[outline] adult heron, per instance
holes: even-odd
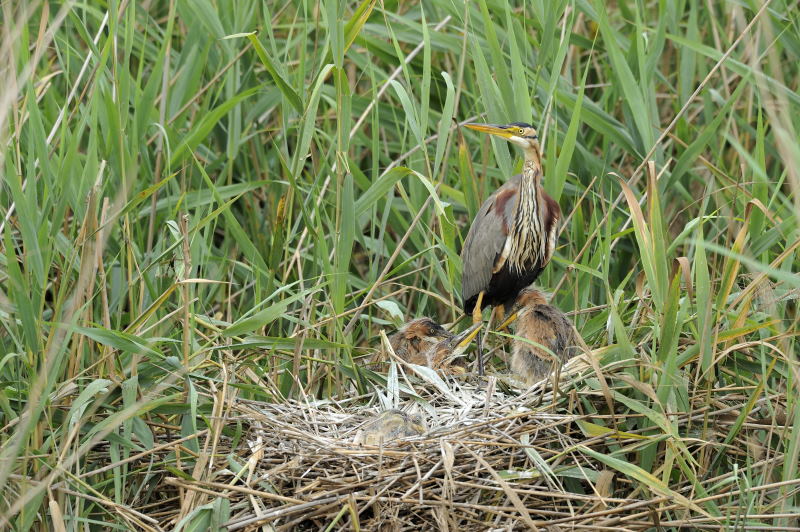
[[[498,323],[503,321],[504,311],[510,310],[520,291],[533,283],[551,259],[556,245],[558,221],[562,215],[558,204],[542,188],[542,170],[540,146],[537,131],[529,124],[516,122],[506,125],[466,124],[466,128],[500,137],[522,149],[524,157],[522,173],[514,176],[489,196],[481,206],[469,230],[461,255],[463,264],[462,281],[462,297],[465,313],[471,313],[475,324],[482,321],[482,307],[495,306]],[[478,360],[479,370],[482,374],[482,360]]]

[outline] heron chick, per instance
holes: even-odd
[[[382,412],[372,417],[355,436],[354,443],[375,446],[379,446],[390,441],[400,438],[409,437],[422,434],[427,430],[422,416],[412,414],[396,409],[390,409]]]
[[[574,356],[577,343],[573,326],[564,313],[557,308],[548,304],[541,292],[529,288],[521,292],[516,301],[517,320],[515,334],[518,338],[513,339],[511,365],[512,371],[520,376],[530,385],[548,376],[554,368],[559,367]]]
[[[427,366],[437,370],[443,370],[460,373],[464,371],[457,364],[469,345],[480,329],[481,324],[475,324],[459,334],[453,334],[431,319],[426,317],[422,317],[410,321],[388,339],[395,353],[402,359],[409,363]]]

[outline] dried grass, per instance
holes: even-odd
[[[216,441],[216,452],[210,457],[208,440],[197,461],[208,466],[180,479],[165,471],[159,483],[165,496],[163,506],[137,510],[159,520],[157,528],[170,528],[190,510],[224,497],[231,503],[228,530],[331,530],[515,530],[519,529],[578,530],[645,530],[660,526],[699,529],[728,529],[729,516],[747,517],[736,496],[737,485],[732,478],[705,479],[703,497],[685,476],[665,490],[642,481],[635,473],[609,466],[608,460],[624,459],[618,451],[669,439],[642,435],[640,428],[620,433],[597,424],[632,426],[641,415],[619,409],[612,422],[604,393],[586,384],[597,376],[583,357],[571,361],[561,376],[560,392],[554,402],[551,381],[522,390],[509,378],[448,377],[439,382],[423,369],[396,387],[397,396],[384,399],[390,402],[402,399],[404,408],[423,418],[428,429],[424,435],[403,438],[378,446],[360,445],[359,431],[385,408],[374,395],[335,400],[292,402],[274,404],[235,399],[226,404],[225,426],[245,429],[238,445],[223,433]],[[704,425],[720,441],[746,402],[748,395],[723,391],[711,402],[719,408],[702,408],[672,417],[685,445],[697,447],[699,464],[705,442],[687,436]],[[774,423],[749,417],[737,439],[747,440],[753,451],[756,431],[776,430]],[[618,365],[603,375],[614,391],[626,382],[630,366]],[[768,498],[796,491],[799,481],[756,487]],[[732,512],[716,518],[707,513],[709,499]],[[775,467],[782,457],[771,455],[750,467]],[[744,441],[732,445],[731,452],[741,453]],[[663,459],[665,443],[659,444],[658,459]]]

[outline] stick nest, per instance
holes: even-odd
[[[607,415],[614,391],[601,382],[614,382],[613,372],[600,379],[582,356],[570,362],[561,376],[558,393],[554,395],[551,380],[526,388],[505,377],[441,377],[422,367],[397,377],[392,369],[384,396],[380,393],[338,401],[287,401],[278,405],[235,399],[221,421],[246,428],[234,450],[220,444],[195,466],[194,480],[170,477],[165,483],[180,488],[183,500],[180,515],[171,514],[171,524],[188,514],[189,509],[225,497],[231,513],[224,524],[232,530],[324,530],[424,530],[580,530],[645,530],[658,526],[719,527],[691,497],[698,497],[687,480],[669,487],[625,461],[621,448],[656,445],[658,461],[664,458],[664,440],[642,435],[641,415],[617,405],[615,416]],[[398,406],[423,425],[423,433],[382,441],[363,437],[384,411]],[[738,405],[675,416],[677,426],[688,426],[695,415],[723,424],[716,433],[721,441],[732,420],[730,414]],[[214,441],[231,442],[222,433]]]

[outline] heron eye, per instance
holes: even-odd
[[[524,129],[520,129],[518,130],[520,135],[523,135],[524,133]]]

